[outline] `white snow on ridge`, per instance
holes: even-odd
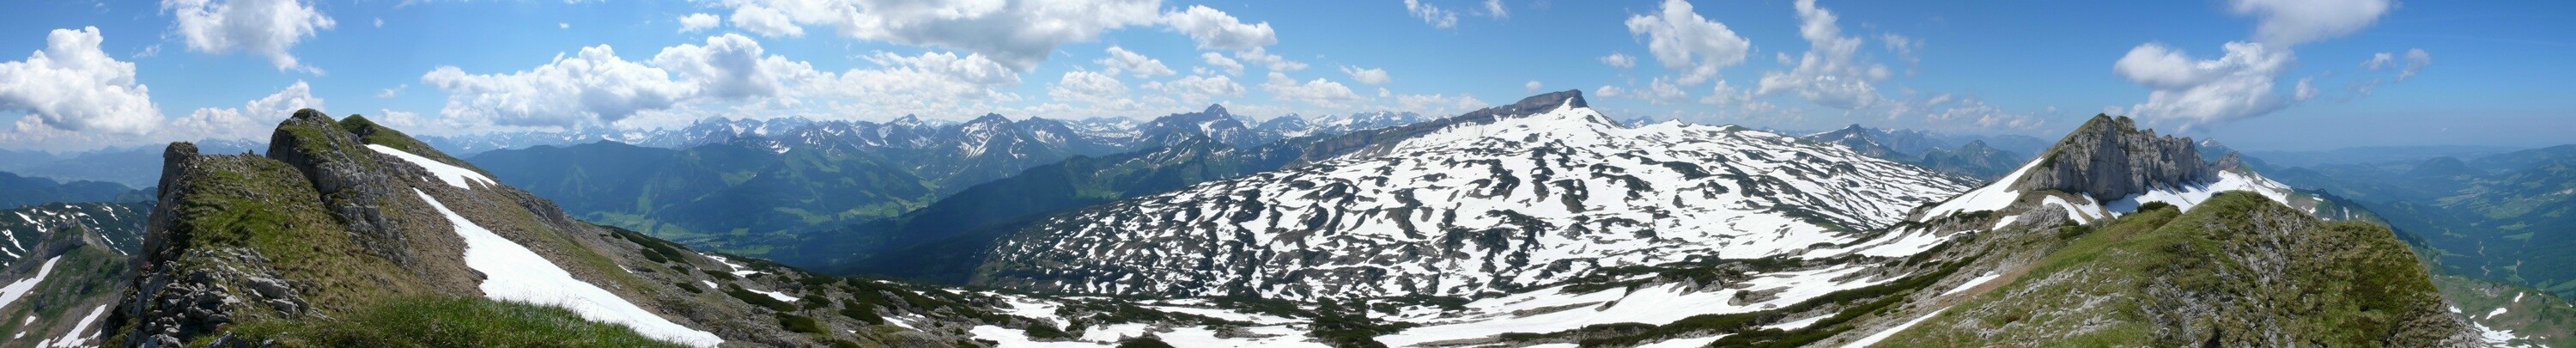
[[[490,299],[558,306],[571,310],[590,320],[624,325],[645,336],[697,347],[714,347],[724,341],[712,333],[693,329],[669,321],[595,285],[574,278],[565,270],[523,246],[477,225],[446,207],[433,197],[415,189],[420,198],[446,217],[466,243],[463,257],[469,267],[488,275],[478,288]]]
[[[0,287],[0,307],[4,307],[23,297],[44,279],[59,260],[61,256],[54,256],[40,266],[39,272],[27,278],[13,282],[4,287]]]
[[[2162,188],[2108,202],[2103,206],[2108,210],[2117,213],[2134,212],[2140,204],[2147,202],[2164,202],[2186,211],[2220,193],[2228,191],[2248,191],[2257,193],[2277,202],[2288,204],[2291,190],[2287,185],[2258,176],[2252,176],[2221,170],[2218,181],[2198,186]]]
[[[2043,198],[2043,206],[2052,205],[2060,207],[2066,210],[2069,219],[2079,224],[2089,223],[2090,221],[2106,217],[2107,216],[2098,216],[2094,213],[2104,210],[2096,204],[2092,204],[2090,198],[2078,197],[2085,202],[2083,204],[2071,203],[2060,197],[2051,195]]]
[[[1919,220],[1926,221],[1936,218],[1957,213],[1978,211],[1999,210],[2008,207],[2020,198],[2021,192],[2010,189],[2030,171],[2036,168],[2041,161],[2033,160],[2026,163],[2021,167],[1996,182],[1970,191],[1935,206],[1924,213]]]
[[[382,145],[370,144],[366,146],[377,152],[397,157],[426,169],[443,181],[455,187],[471,189],[469,182],[479,182],[487,186],[493,186],[498,185],[496,181],[475,171],[441,162]]]

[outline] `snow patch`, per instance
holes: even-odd
[[[731,261],[727,258],[721,256],[701,254],[701,255],[716,261],[733,269],[730,273],[739,277],[762,272],[754,270],[749,270],[743,265]]]
[[[2020,197],[2020,192],[2010,189],[2027,173],[2037,167],[2040,161],[2034,160],[2027,163],[1999,181],[1971,191],[1944,202],[1926,211],[1920,220],[1924,221],[1956,213],[1979,211],[1998,210],[2008,207]]]
[[[59,260],[59,255],[49,259],[40,267],[39,272],[27,278],[12,283],[4,287],[0,287],[0,307],[4,307],[23,297],[44,279]]]
[[[2000,274],[1989,273],[1981,276],[1970,279],[1956,287],[1944,292],[1942,296],[1947,296],[1958,293],[1994,280],[2000,277]]]
[[[722,343],[722,339],[711,333],[682,326],[643,309],[597,286],[574,278],[565,270],[523,246],[478,225],[447,208],[432,196],[414,189],[421,199],[446,217],[466,243],[463,257],[468,267],[488,275],[479,287],[487,298],[563,307],[579,314],[585,319],[627,326],[648,337],[699,347],[712,347]]]
[[[426,169],[443,181],[450,185],[460,188],[471,189],[468,182],[479,182],[487,186],[498,186],[496,181],[480,173],[464,168],[441,162],[382,145],[370,144],[366,146],[377,152],[397,157]]]
[[[84,347],[88,340],[96,338],[96,335],[83,335],[94,324],[110,305],[100,305],[87,315],[81,319],[71,331],[65,333],[62,337],[38,343],[37,347],[57,347],[61,348]]]
[[[2287,204],[2291,189],[2286,185],[2258,176],[2251,176],[2234,172],[2220,171],[2218,180],[2210,183],[2193,186],[2177,187],[2164,187],[2109,202],[2104,205],[2110,211],[2117,213],[2125,213],[2134,212],[2140,204],[2147,202],[2164,202],[2186,211],[2220,193],[2230,191],[2248,191],[2257,193],[2277,202]]]
[[[1908,321],[1899,325],[1881,331],[1846,344],[1840,347],[1847,348],[1853,348],[1866,347],[1873,345],[1924,321],[1932,318],[1949,309],[1946,307],[1940,310],[1933,311],[1922,316]]]

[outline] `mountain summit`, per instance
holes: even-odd
[[[1841,148],[1743,128],[1666,124],[1627,129],[1584,104],[1579,91],[1547,94],[1438,121],[1326,139],[1304,154],[1344,153],[1309,164],[1088,208],[1042,220],[996,247],[977,279],[980,283],[1039,291],[1150,296],[1240,296],[1303,300],[1422,295],[1465,296],[1526,289],[1562,281],[1606,267],[1655,264],[1710,258],[1748,259],[1792,254],[1857,238],[1854,232],[1894,225],[1905,210],[1965,189],[1965,185],[1918,168],[1866,157]]]

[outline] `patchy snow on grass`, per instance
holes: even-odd
[[[38,272],[26,278],[11,283],[4,287],[0,287],[0,307],[4,307],[23,297],[44,279],[59,260],[61,256],[54,256],[41,265]]]
[[[746,266],[731,261],[727,258],[721,256],[702,254],[701,255],[727,266],[732,270],[730,273],[738,277],[764,272],[753,270],[748,270]]]
[[[2529,344],[2516,344],[2511,341],[2523,338],[2509,330],[2492,328],[2480,323],[2471,320],[2472,327],[2479,333],[2481,341],[2491,347],[2506,347],[2521,348],[2534,347]],[[2458,310],[2454,308],[2454,313]]]
[[[568,272],[525,247],[478,225],[449,209],[430,195],[415,189],[420,198],[446,217],[466,243],[463,257],[468,267],[488,275],[479,287],[487,298],[556,306],[571,310],[590,320],[624,325],[647,337],[700,347],[714,347],[724,340],[709,332],[692,329],[667,320],[597,286],[572,277]]]
[[[1570,330],[1597,324],[1626,323],[1664,324],[1701,314],[1741,313],[1784,306],[1838,291],[1868,286],[1885,282],[1862,279],[1839,282],[1833,280],[1867,269],[1863,267],[1838,267],[1766,274],[1742,282],[1745,288],[1710,291],[1692,291],[1692,286],[1673,284],[1644,287],[1632,291],[1620,288],[1577,294],[1560,293],[1561,287],[1472,302],[1466,305],[1472,311],[1427,318],[1391,318],[1424,325],[1376,339],[1391,346],[1411,346],[1434,342],[1485,338],[1509,332],[1542,333]],[[1738,292],[1780,289],[1773,300],[1741,305],[1728,304]]]
[[[1936,310],[1896,326],[1892,327],[1843,345],[1840,347],[1847,348],[1853,348],[1866,347],[1873,345],[1924,321],[1932,318],[1940,314],[1950,308],[1946,307],[1940,310]]]
[[[785,302],[795,302],[799,300],[799,297],[788,295],[782,292],[760,290],[747,287],[743,288],[748,291],[765,295],[777,300]]]
[[[493,186],[498,185],[496,181],[482,174],[472,170],[441,162],[382,145],[368,144],[369,149],[399,158],[424,168],[446,183],[459,188],[471,189],[469,182],[479,182],[487,186]]]
[[[1085,341],[1102,342],[1118,342],[1128,338],[1141,337],[1150,329],[1150,325],[1137,323],[1123,323],[1097,326],[1086,329],[1081,339]]]
[[[87,315],[81,319],[71,331],[65,333],[62,337],[46,340],[38,343],[35,347],[65,348],[96,346],[87,344],[90,339],[95,339],[97,335],[85,335],[84,333],[89,331],[90,326],[98,320],[103,313],[108,309],[109,305],[100,305]]]
[[[1159,339],[1175,347],[1329,347],[1328,345],[1309,341],[1305,330],[1292,328],[1282,325],[1244,328],[1257,337],[1243,337],[1219,338],[1217,332],[1203,327],[1194,326],[1186,327],[1175,327],[1172,332],[1156,334]]]
[[[1994,280],[2000,277],[2000,274],[1989,273],[1978,277],[1972,278],[1961,284],[1943,293],[1942,296],[1947,296],[1965,291],[1972,288]]]
[[[1010,329],[991,325],[982,325],[971,328],[968,332],[978,339],[997,342],[996,347],[1082,347],[1087,348],[1110,347],[1104,344],[1089,342],[1044,342],[1034,341],[1027,337],[1023,330]],[[1174,345],[1180,347],[1185,345]]]
[[[2492,319],[2500,315],[2504,314],[2508,312],[2508,308],[2499,307],[2484,316],[2485,318]]]
[[[1641,345],[1637,348],[1690,348],[1705,347],[1717,340],[1730,335],[1722,334],[1713,336],[1697,338],[1689,338],[1677,339]],[[1811,323],[1815,320],[1810,319],[1805,322]]]

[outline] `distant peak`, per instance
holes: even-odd
[[[2203,161],[2196,142],[2190,138],[2158,135],[2152,130],[2139,128],[2133,118],[2097,115],[2070,133],[2043,153],[2039,170],[2017,184],[2017,188],[2042,188],[2090,195],[2099,200],[2110,200],[2144,192],[2155,187],[2175,187],[2214,180],[2216,172],[2225,166]]]
[[[1212,104],[1206,108],[1202,113],[1215,114],[1228,114],[1228,111],[1220,104]]]
[[[1524,110],[1537,109],[1544,111],[1561,105],[1577,108],[1588,108],[1588,103],[1584,100],[1580,90],[1567,90],[1542,94],[1527,97],[1511,105],[1513,109],[1520,109]]]
[[[1008,118],[997,113],[989,113],[979,117],[969,122],[972,123],[997,122],[1009,122]]]

